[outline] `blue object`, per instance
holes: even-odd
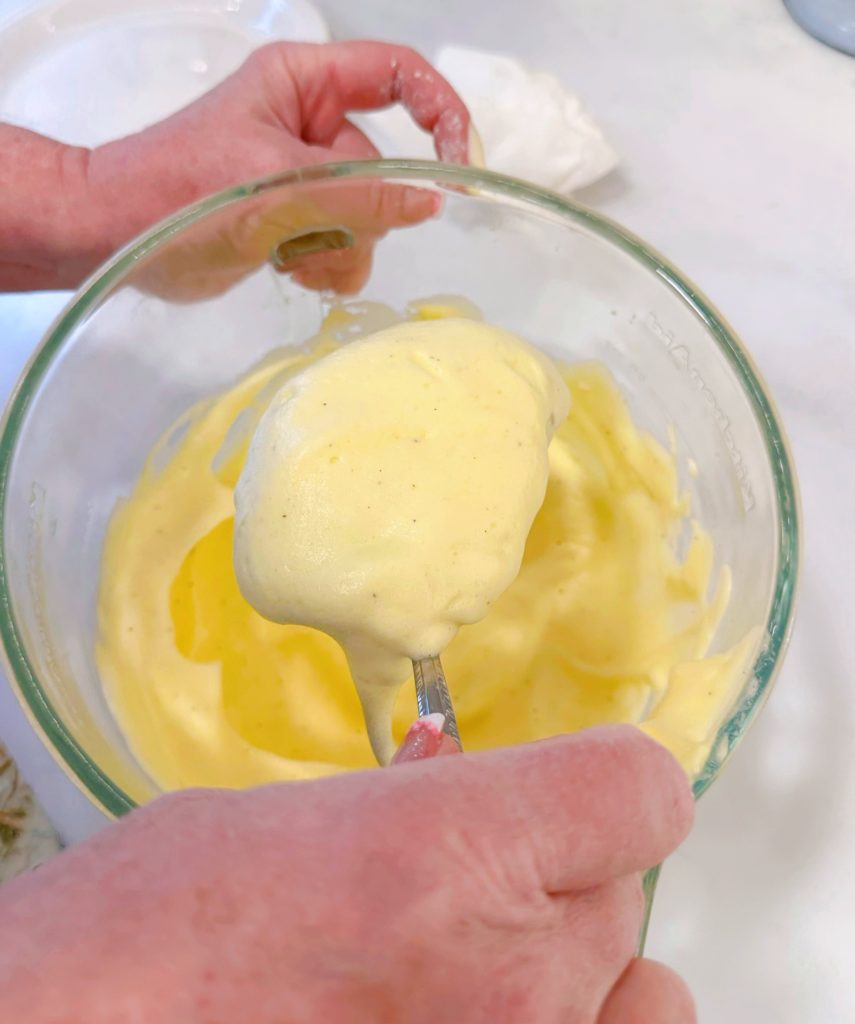
[[[830,46],[850,55],[855,55],[855,0],[784,0],[785,6],[796,22],[811,35]]]

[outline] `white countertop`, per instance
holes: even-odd
[[[702,1022],[814,1024],[855,1020],[851,946],[855,913],[855,693],[849,688],[855,662],[853,526],[855,522],[855,61],[811,40],[790,21],[778,0],[721,0],[704,5],[675,0],[596,3],[579,0],[532,0],[522,8],[506,0],[431,0],[429,6],[390,0],[328,0],[321,4],[336,36],[376,36],[412,43],[430,55],[446,42],[507,51],[558,75],[583,98],[623,158],[622,170],[581,196],[655,244],[708,293],[748,344],[768,382],[791,438],[802,487],[805,533],[800,612],[793,644],[772,700],[722,778],[702,801],[694,834],[663,871],[648,951],[678,967],[695,990]],[[39,746],[6,688],[0,685],[0,730],[48,810],[73,839],[93,829],[99,819]],[[0,299],[0,392],[5,393],[60,302],[60,298]]]

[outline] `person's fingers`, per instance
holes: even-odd
[[[696,1024],[696,1015],[694,1001],[684,981],[669,968],[655,961],[644,959],[636,959],[631,962],[608,996],[597,1020],[597,1024]]]
[[[368,281],[372,267],[375,236],[369,236],[356,241],[347,249],[307,256],[294,268],[286,269],[303,288],[319,291],[332,291],[341,295],[356,295]]]
[[[314,224],[305,223],[306,228],[343,224],[351,233],[354,240],[349,247],[340,250],[316,253],[303,257],[297,266],[285,267],[303,287],[319,290],[332,290],[340,294],[354,294],[360,291],[370,276],[374,246],[387,231],[420,223],[435,215],[441,207],[441,197],[429,189],[388,183],[378,179],[347,183],[337,179],[332,190],[321,182],[307,198],[306,206],[311,208]]]
[[[452,738],[444,732],[445,720],[442,714],[436,713],[419,718],[409,729],[404,739],[392,760],[392,765],[434,757],[460,753],[460,749]]]
[[[641,876],[636,874],[622,876],[606,883],[583,891],[553,897],[561,912],[562,930],[591,953],[593,961],[606,964],[613,978],[617,975],[637,949],[639,933],[643,921],[645,904]]]
[[[623,875],[640,872],[660,862],[682,841],[691,826],[693,810],[692,794],[682,769],[667,750],[631,726],[606,726],[521,746],[403,766],[394,773],[401,782],[411,775],[430,773],[429,785],[420,787],[420,800],[411,802],[417,813],[433,821],[435,830],[446,833],[450,847],[491,863],[519,887],[555,893],[588,888]]]
[[[360,160],[371,160],[379,158],[381,154],[367,136],[357,127],[357,126],[346,120],[328,148],[329,158],[333,160],[351,159]]]
[[[436,214],[441,205],[441,197],[426,188],[388,183],[378,179],[351,182],[337,179],[329,183],[301,184],[293,190],[285,188],[244,201],[239,209],[228,207],[199,224],[141,265],[136,274],[138,287],[184,302],[222,293],[281,249],[282,264],[276,266],[278,271],[291,274],[305,288],[351,294],[358,292],[370,276],[374,244],[389,230],[419,223]],[[288,258],[287,240],[331,228],[345,227],[352,234],[352,244],[343,249],[308,253]],[[325,150],[305,146],[311,157],[304,162],[323,162]]]
[[[400,101],[419,126],[433,135],[437,154],[443,161],[469,163],[470,137],[470,115],[465,105],[449,83],[417,52],[407,47],[371,41],[355,41],[321,45],[310,44],[274,43],[261,48],[250,59],[253,65],[259,67],[270,86],[267,92],[268,101],[287,127],[312,145],[329,146],[339,133],[346,114],[351,111],[380,109]],[[295,108],[299,113],[300,125],[294,125]],[[295,90],[298,97],[296,107],[293,101]]]
[[[620,976],[635,954],[644,911],[644,902],[640,876],[628,875],[584,891],[552,897],[553,908],[558,912],[560,923],[554,934],[554,948],[567,951],[562,961],[574,963],[572,978],[568,979],[567,991],[568,1009],[572,1008],[587,1020],[591,1007],[601,1007],[615,979]],[[583,956],[578,956],[578,951],[585,951]]]
[[[306,261],[305,265],[294,271],[294,277],[303,287],[314,290],[330,290],[342,295],[357,294],[370,277],[374,243],[390,225],[378,225],[378,231],[372,225],[368,227],[367,237],[357,238],[349,249],[327,254],[321,254]],[[379,158],[380,153],[363,132],[346,119],[328,148],[311,147],[313,160],[324,162],[334,162],[344,160],[367,160]],[[417,193],[412,200],[418,207],[424,207],[424,217],[430,216],[434,207],[424,202],[424,197]],[[417,219],[422,219],[420,209],[416,214]],[[395,189],[401,186],[388,186]]]
[[[14,263],[5,261],[0,263],[0,292],[34,291],[66,286],[66,281],[57,277],[55,268],[32,266],[22,263]],[[68,287],[72,287],[76,282],[69,280]]]

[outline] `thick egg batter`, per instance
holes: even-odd
[[[567,417],[568,391],[551,361],[510,333],[473,320],[452,317],[415,323],[405,321],[340,348],[287,381],[271,401],[254,434],[236,491],[235,564],[241,591],[257,611],[273,621],[321,628],[342,643],[364,709],[369,740],[380,762],[389,763],[396,749],[391,726],[398,689],[412,674],[411,661],[442,653],[463,624],[477,623],[518,574],[531,524],[543,501],[549,474],[548,449],[554,428]]]
[[[478,623],[463,626],[442,654],[466,750],[520,742],[607,721],[634,721],[673,750],[690,774],[700,769],[725,713],[740,689],[751,638],[725,654],[705,656],[728,598],[728,574],[712,581],[713,552],[709,538],[697,524],[687,525],[689,508],[679,489],[674,458],[657,441],[637,430],[613,381],[602,367],[586,364],[561,368],[572,402],[549,447],[549,476],[545,498],[532,524],[519,573]],[[307,349],[276,353],[227,391],[193,408],[154,451],[131,496],[117,508],[106,538],[99,606],[98,662],[111,705],[139,759],[163,788],[197,785],[244,786],[279,779],[303,778],[376,764],[344,652],[329,635],[305,626],[276,624],[260,616],[240,593],[233,566],[234,490],[246,459],[249,439],[272,398],[290,378],[335,349],[356,326],[339,310]],[[414,692],[405,686],[398,695],[393,719],[398,739],[416,716]],[[682,557],[676,555],[678,537],[689,527],[692,535]],[[444,315],[442,308],[421,307],[420,319]]]

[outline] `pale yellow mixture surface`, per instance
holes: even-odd
[[[592,363],[561,368],[571,407],[551,439],[546,495],[530,529],[518,575],[475,624],[462,626],[443,654],[464,746],[468,751],[533,739],[608,721],[634,721],[672,749],[690,774],[699,771],[723,717],[741,685],[750,638],[728,653],[705,657],[728,598],[728,574],[712,581],[713,552],[708,536],[694,523],[686,557],[675,555],[677,537],[688,523],[688,502],[679,490],[674,456],[634,426],[617,387],[604,369]],[[241,594],[233,565],[234,492],[253,432],[272,399],[290,379],[333,351],[354,328],[349,314],[338,310],[306,349],[277,352],[232,388],[188,411],[179,444],[165,441],[155,450],[134,491],[116,510],[106,540],[99,607],[98,660],[109,700],[133,748],[154,779],[164,788],[198,785],[241,786],[375,765],[357,693],[341,646],[327,634],[306,626],[277,624],[262,617]],[[416,716],[413,689],[402,687],[393,713],[397,739]],[[422,306],[418,318],[442,317],[445,310]]]
[[[413,674],[412,661],[443,653],[462,625],[479,622],[518,574],[531,524],[543,501],[549,476],[548,448],[555,428],[567,415],[570,395],[556,368],[543,354],[506,331],[468,319],[453,317],[417,322],[405,321],[347,344],[288,380],[272,400],[255,431],[235,493],[235,566],[240,590],[254,608],[271,621],[315,627],[334,637],[343,647],[363,707],[369,739],[380,763],[389,763],[395,751],[392,722],[398,690]]]

